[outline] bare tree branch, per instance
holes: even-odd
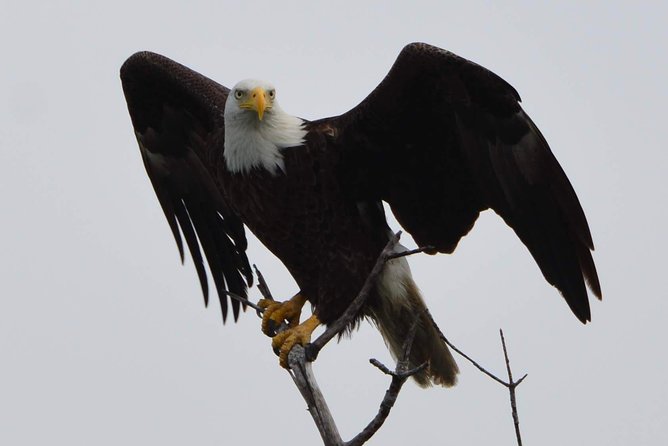
[[[315,423],[325,446],[343,446],[344,442],[341,438],[334,420],[313,374],[311,362],[307,361],[305,349],[302,345],[297,344],[291,350],[288,356],[289,374],[307,404],[307,408]],[[264,299],[274,300],[267,284],[257,266],[253,265],[258,277],[258,288]],[[276,334],[288,329],[288,324],[284,321],[276,330]],[[257,315],[261,317],[261,311],[258,311]]]
[[[426,363],[409,370],[408,361],[417,325],[418,317],[414,321],[403,346],[404,356],[397,363],[395,371],[391,371],[377,360],[371,359],[371,363],[393,378],[380,405],[378,413],[362,431],[350,441],[343,443],[334,420],[313,374],[311,363],[317,356],[322,347],[347,326],[361,309],[385,263],[393,255],[401,233],[399,231],[386,245],[358,295],[339,319],[311,344],[304,347],[297,345],[292,349],[288,357],[289,373],[300,392],[326,446],[359,446],[369,440],[384,423],[392,408],[404,383],[408,378],[426,367]],[[254,265],[258,278],[258,288],[265,299],[272,294],[256,266]],[[284,322],[276,332],[284,331],[288,326]],[[406,255],[424,251],[424,249],[401,254]]]
[[[402,387],[408,378],[424,369],[427,363],[408,370],[408,360],[413,343],[418,320],[416,316],[403,346],[403,356],[398,360],[394,372],[376,359],[370,359],[370,363],[392,378],[390,385],[386,391],[377,413],[362,431],[346,443],[342,440],[335,422],[313,374],[311,362],[316,359],[320,351],[326,344],[346,327],[360,311],[385,264],[388,260],[431,250],[429,246],[399,253],[394,250],[402,232],[398,232],[392,237],[383,250],[359,293],[340,318],[312,343],[304,347],[300,345],[293,347],[288,357],[289,373],[305,401],[308,409],[318,429],[325,446],[360,446],[370,439],[383,425],[395,403]],[[517,381],[513,380],[503,332],[500,331],[509,382],[505,382],[487,370],[451,343],[434,324],[442,340],[452,349],[466,359],[484,374],[509,389],[512,413],[518,445],[522,446],[516,402],[515,388],[526,378],[526,374]],[[273,300],[270,290],[258,268],[253,264],[258,278],[258,288],[264,298]],[[239,296],[227,293],[232,297],[256,309],[259,317],[264,309]],[[278,333],[288,328],[285,320],[276,332]]]
[[[325,446],[343,446],[344,444],[339,434],[338,429],[329,409],[325,399],[320,390],[312,370],[312,363],[306,360],[305,349],[300,345],[296,345],[291,351],[288,356],[289,372],[295,384],[299,390],[307,405],[308,410],[311,415],[322,438]]]

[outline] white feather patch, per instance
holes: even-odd
[[[390,302],[391,306],[396,307],[402,306],[409,297],[409,292],[408,285],[413,282],[410,267],[405,256],[400,258],[392,259],[387,262],[379,277],[377,288],[380,296]],[[394,250],[398,253],[408,250],[401,244],[397,244]]]
[[[246,173],[255,168],[263,168],[274,174],[284,170],[283,156],[281,152],[283,148],[299,146],[303,144],[306,133],[304,129],[304,120],[285,113],[275,101],[272,108],[265,112],[263,120],[259,120],[255,112],[240,109],[237,102],[229,95],[225,108],[225,150],[224,154],[227,167],[231,172],[240,173]]]

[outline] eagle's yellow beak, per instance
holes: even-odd
[[[260,87],[255,87],[248,95],[248,99],[241,104],[240,104],[242,108],[247,109],[251,109],[257,112],[259,120],[262,120],[264,115],[265,110],[271,108],[271,105],[267,106],[267,94],[265,90]]]

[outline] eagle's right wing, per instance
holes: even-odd
[[[206,303],[208,303],[208,286],[200,244],[203,250],[218,292],[224,321],[227,315],[227,291],[246,297],[247,285],[252,284],[252,274],[245,251],[247,244],[242,221],[227,205],[215,173],[224,166],[223,152],[224,130],[223,111],[229,90],[213,81],[165,57],[149,52],[139,52],[130,57],[123,65],[120,73],[125,96],[145,167],[178,246],[182,261],[184,253],[179,227],[187,243],[197,271]],[[240,304],[237,300],[232,300],[234,319],[238,317]]]

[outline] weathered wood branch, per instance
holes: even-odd
[[[379,413],[363,431],[350,442],[346,443],[342,440],[330,411],[316,381],[311,364],[323,347],[349,324],[361,309],[384,266],[385,263],[395,251],[395,247],[398,242],[401,232],[393,236],[381,253],[375,265],[357,296],[338,320],[327,328],[315,341],[304,348],[300,344],[293,347],[288,357],[289,373],[301,394],[326,446],[351,446],[360,445],[367,441],[380,427],[388,416],[402,386],[407,378],[422,369],[418,368],[411,371],[401,370],[401,374],[394,378],[383,400]],[[258,288],[265,299],[272,299],[269,289],[259,270],[255,267],[258,278]],[[287,324],[283,323],[277,332],[287,329]],[[415,329],[409,337],[411,346]],[[400,369],[397,363],[397,374]]]
[[[305,401],[308,409],[317,427],[325,446],[342,446],[345,444],[342,440],[333,417],[324,397],[323,397],[312,370],[312,363],[306,360],[305,349],[300,345],[296,345],[291,351],[288,357],[289,371],[290,375]]]
[[[402,387],[408,378],[424,369],[427,363],[408,370],[408,360],[413,343],[418,320],[416,316],[403,346],[403,355],[397,362],[394,372],[374,358],[369,362],[387,375],[393,377],[386,391],[377,413],[362,431],[346,443],[342,440],[334,419],[316,381],[311,364],[317,357],[321,349],[347,326],[360,311],[385,264],[388,260],[431,250],[429,246],[398,253],[395,249],[401,235],[399,231],[391,239],[383,250],[359,293],[340,318],[328,327],[323,334],[305,347],[298,345],[294,346],[288,356],[289,374],[305,401],[325,446],[360,446],[367,442],[383,425],[395,403]],[[501,330],[502,344],[509,382],[504,381],[487,370],[451,343],[439,330],[440,337],[447,345],[486,375],[509,389],[512,414],[518,445],[522,446],[516,402],[515,388],[526,378],[526,374],[517,381],[513,381],[505,340]],[[269,287],[257,267],[253,264],[258,278],[258,288],[264,298],[273,300]],[[263,309],[241,297],[228,293],[232,297],[255,309],[260,317]],[[285,322],[275,331],[278,333],[288,328]]]

